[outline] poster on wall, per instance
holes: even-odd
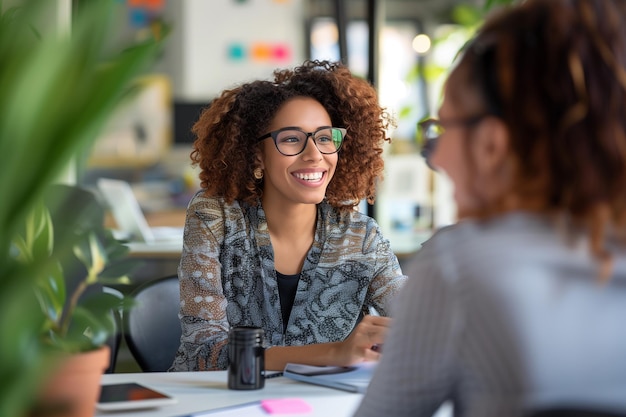
[[[185,24],[177,29],[179,33],[172,47],[177,49],[178,79],[175,85],[177,98],[189,101],[202,101],[216,96],[223,90],[237,84],[255,79],[269,79],[275,69],[296,66],[304,60],[303,0],[187,0],[170,6],[180,8],[178,12]]]

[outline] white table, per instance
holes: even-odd
[[[302,415],[307,417],[322,416],[344,417],[353,415],[363,395],[293,381],[284,377],[266,379],[264,389],[245,391],[236,391],[227,389],[227,371],[214,371],[210,372],[135,373],[103,374],[102,384],[126,382],[137,382],[171,395],[179,399],[177,404],[152,409],[123,412],[96,412],[97,417],[173,417],[184,416],[192,413],[271,398],[298,398],[304,400],[313,408],[313,412]]]

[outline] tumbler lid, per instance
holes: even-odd
[[[229,336],[231,339],[231,341],[240,342],[253,342],[262,343],[262,339],[264,335],[264,331],[262,328],[250,326],[236,326],[230,328],[229,332]]]

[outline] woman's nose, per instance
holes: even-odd
[[[322,159],[322,154],[319,150],[313,136],[308,136],[307,139],[305,147],[303,154],[304,156],[308,156],[314,159],[318,160]]]

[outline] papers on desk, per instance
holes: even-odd
[[[356,393],[364,393],[369,385],[377,363],[375,362],[364,362],[357,365],[348,367],[316,366],[288,363],[284,370],[284,376],[299,381],[328,387]]]

